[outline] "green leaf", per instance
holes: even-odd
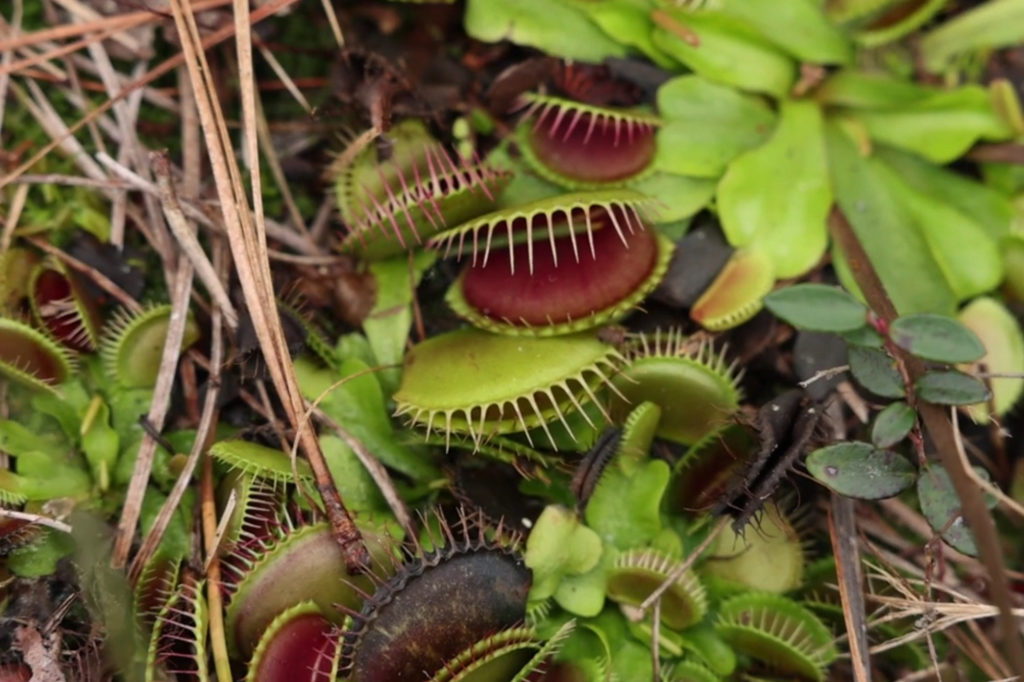
[[[633,476],[627,476],[616,468],[609,467],[604,473],[588,503],[585,514],[587,524],[597,532],[604,541],[619,549],[641,546],[653,540],[661,530],[660,503],[668,484],[670,473],[668,465],[662,460],[652,460],[639,467]]]
[[[731,246],[754,248],[770,255],[778,278],[788,278],[802,275],[819,261],[827,246],[826,218],[832,203],[832,194],[827,175],[828,168],[823,137],[822,113],[817,104],[806,100],[782,100],[779,121],[773,136],[764,145],[746,153],[732,162],[719,184],[717,196],[722,228]]]
[[[363,329],[379,364],[386,365],[401,365],[412,321],[411,305],[413,294],[423,274],[437,258],[437,253],[432,251],[421,251],[412,256],[412,263],[406,255],[370,263],[370,269],[374,276],[377,287],[375,305],[363,323]],[[400,379],[401,368],[397,366],[382,371],[378,378],[383,390],[390,394],[397,389]]]
[[[569,0],[570,4],[583,12],[614,41],[635,48],[663,68],[671,68],[674,63],[667,55],[654,45],[651,35],[653,27],[649,8],[645,0],[619,0],[594,2],[593,0]]]
[[[320,407],[387,466],[420,482],[438,479],[439,473],[430,460],[415,448],[402,444],[396,436],[380,386],[374,374],[367,371],[366,364],[354,358],[347,359],[341,365],[340,373],[320,368],[305,358],[299,358],[293,363],[302,394],[309,400],[321,399]]]
[[[951,363],[963,363],[976,361],[985,354],[985,347],[974,333],[955,318],[931,314],[916,314],[900,317],[892,322],[889,329],[889,337],[898,346],[919,357],[938,362]]]
[[[923,469],[918,479],[917,488],[918,497],[922,512],[931,527],[937,532],[941,531],[943,540],[959,551],[972,556],[978,555],[973,534],[967,526],[961,512],[961,503],[947,471],[939,466],[929,466]],[[975,472],[984,480],[990,481],[989,473],[979,467],[974,467]],[[993,498],[986,495],[986,504],[991,508],[997,501]]]
[[[822,10],[822,3],[814,0],[788,0],[781,2],[774,0],[721,0],[716,6],[725,14],[732,16],[767,40],[803,62],[825,64],[848,64],[854,55],[851,44],[841,31],[829,21]]]
[[[606,572],[600,569],[596,569],[581,575],[567,575],[560,583],[554,595],[555,602],[565,610],[583,617],[592,617],[600,613],[605,602],[606,594]],[[567,548],[562,551],[572,551]]]
[[[33,578],[54,575],[57,570],[57,563],[63,558],[71,554],[74,549],[74,543],[70,535],[53,530],[46,529],[41,539],[24,547],[14,550],[5,559],[5,566],[14,574],[23,578]]]
[[[901,375],[896,367],[895,360],[884,351],[874,348],[862,346],[852,346],[847,350],[851,372],[858,383],[876,395],[887,398],[902,398],[905,394],[905,386]]]
[[[321,448],[326,462],[340,494],[348,509],[357,512],[379,513],[388,509],[388,505],[376,484],[351,447],[337,436],[328,434],[320,437]]]
[[[111,474],[117,462],[119,451],[120,438],[118,434],[110,425],[110,411],[106,403],[98,395],[93,399],[99,402],[85,432],[81,438],[81,447],[90,468],[93,479],[101,490],[105,490],[110,486]],[[83,419],[83,427],[87,426]]]
[[[625,57],[627,48],[611,38],[577,9],[559,0],[468,0],[464,17],[464,29],[472,37],[485,42],[498,42],[504,40],[536,48],[555,56],[587,62],[600,62],[609,57]]]
[[[871,439],[875,446],[884,449],[892,446],[904,439],[913,427],[916,421],[916,413],[907,403],[900,401],[889,405],[876,416],[871,433]]]
[[[42,452],[56,459],[65,454],[72,446],[57,433],[38,432],[12,420],[0,420],[0,450],[9,455],[16,457],[26,453]]]
[[[871,325],[866,324],[856,329],[839,334],[848,344],[882,349],[884,346],[884,339]]]
[[[566,575],[581,575],[592,570],[602,557],[603,545],[597,533],[582,524],[574,512],[557,505],[548,505],[534,524],[527,541],[524,562],[533,572],[533,582],[529,597],[530,601],[540,601],[554,595]]]
[[[929,402],[942,405],[967,405],[987,401],[991,394],[983,382],[958,370],[929,372],[917,379],[914,387],[918,397]]]
[[[948,91],[939,91],[927,99],[893,110],[856,111],[855,117],[867,130],[872,139],[899,148],[914,152],[935,163],[948,163],[960,157],[979,139],[994,140],[1005,140],[1013,138],[1014,132],[993,108],[988,92],[981,86],[971,85]]]
[[[890,185],[890,174],[878,159],[862,157],[851,138],[837,125],[827,125],[826,129],[829,163],[837,203],[852,227],[900,314],[927,312],[952,314],[955,309],[956,299],[941,270],[932,256],[928,243],[916,228],[909,212],[893,192]],[[836,267],[841,280],[848,289],[854,286],[843,267]]]
[[[867,310],[865,306],[848,293],[837,287],[818,284],[800,284],[779,289],[765,297],[764,303],[767,308],[778,317],[801,329],[826,332],[851,332],[864,327]]]
[[[712,178],[718,178],[732,160],[740,154],[761,144],[767,139],[775,124],[775,115],[762,99],[710,81],[696,75],[691,74],[670,79],[658,89],[657,98],[658,112],[666,120],[657,132],[657,149],[655,163],[661,170],[678,174]]]
[[[818,480],[836,492],[854,498],[871,500],[892,497],[913,484],[917,474],[913,465],[904,457],[891,451],[879,449],[867,443],[859,442],[850,442],[837,444],[816,450],[808,455],[806,465],[808,472]]]
[[[945,194],[930,194],[915,190],[905,183],[898,173],[886,167],[885,172],[890,176],[890,189],[906,209],[915,227],[925,239],[932,256],[958,300],[967,299],[995,288],[1003,278],[1003,264],[996,240],[989,235],[983,226],[944,200]]]
[[[879,145],[874,152],[890,168],[894,170],[900,179],[910,187],[934,201],[939,201],[954,208],[963,216],[975,222],[982,227],[991,239],[1000,239],[1007,235],[1016,216],[1014,204],[1002,193],[965,175],[931,163],[914,154]]]
[[[781,98],[787,93],[795,80],[796,70],[794,62],[734,19],[714,11],[691,13],[681,9],[667,7],[651,12],[656,25],[653,35],[654,44],[693,72],[710,80],[741,89],[768,93]]]
[[[990,377],[989,382],[993,395],[993,405],[997,414],[1004,414],[1012,408],[1024,391],[1024,338],[1020,325],[1010,311],[995,298],[981,297],[974,300],[959,313],[959,320],[977,335],[986,349],[986,353],[980,361],[988,372],[1009,375]],[[971,409],[972,416],[981,421],[987,421],[987,405]]]
[[[40,501],[66,497],[76,499],[85,499],[92,490],[92,480],[80,456],[54,458],[39,452],[24,453],[17,458],[18,472],[22,478],[21,493],[30,501]]]
[[[656,171],[630,183],[629,187],[658,200],[657,211],[650,221],[659,225],[688,218],[705,208],[714,195],[716,185],[713,179],[686,177],[680,175]]]
[[[922,58],[927,69],[935,73],[945,70],[956,57],[964,53],[1017,44],[1024,40],[1024,3],[1019,0],[992,0],[965,12],[956,15],[925,35],[919,44]]]
[[[902,79],[896,78],[881,72],[850,68],[840,70],[830,75],[814,92],[815,98],[824,104],[854,108],[887,109],[902,107],[929,98],[936,90]]]

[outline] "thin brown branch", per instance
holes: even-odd
[[[985,504],[981,489],[974,483],[956,447],[956,433],[944,407],[916,398],[913,394],[913,381],[924,373],[925,367],[922,361],[896,348],[911,380],[908,384],[908,398],[918,413],[939,454],[941,462],[950,477],[960,502],[963,515],[976,540],[981,560],[989,575],[992,600],[998,607],[1003,647],[1013,670],[1024,679],[1024,649],[1013,608],[1012,597],[1006,572],[1006,566],[995,524]],[[833,237],[847,256],[851,271],[872,310],[888,325],[899,315],[852,226],[838,208],[834,207],[829,220],[829,226]]]
[[[172,0],[171,8],[182,42],[182,53],[188,70],[224,220],[241,287],[270,376],[290,422],[296,429],[302,451],[313,470],[334,536],[342,550],[349,572],[356,572],[368,565],[369,556],[359,531],[341,500],[323,456],[314,430],[300,419],[304,406],[278,316],[270,276],[260,191],[250,33],[252,19],[247,2],[235,2],[234,13],[243,117],[243,139],[245,152],[252,161],[253,214],[246,210],[248,202],[225,122],[192,10],[180,0]]]
[[[852,666],[856,682],[871,682],[870,652],[865,617],[863,584],[854,510],[855,500],[832,492],[828,519],[828,526],[835,558],[839,591],[848,638]]]
[[[191,294],[193,269],[190,260],[180,259],[175,280],[172,284],[172,311],[163,348],[160,364],[147,419],[158,431],[162,428],[169,408],[175,372],[181,352],[181,347],[188,318],[188,306]],[[131,544],[139,519],[157,445],[157,441],[147,433],[138,451],[115,536],[111,562],[112,568],[123,568],[126,563]]]

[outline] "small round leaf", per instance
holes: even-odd
[[[866,323],[860,327],[860,328],[840,334],[841,338],[851,345],[865,346],[875,348],[882,348],[884,345],[884,338],[870,325]]]
[[[906,403],[901,401],[890,404],[878,414],[872,427],[871,438],[876,447],[883,448],[890,447],[903,440],[913,427],[916,421],[916,412]]]
[[[818,480],[839,494],[861,499],[880,499],[894,496],[911,485],[916,477],[915,467],[905,458],[894,452],[878,449],[870,444],[861,442],[845,442],[818,449],[808,455],[806,465],[808,472]]]
[[[942,539],[956,549],[966,554],[976,556],[977,550],[973,534],[967,526],[961,512],[961,503],[948,473],[940,466],[929,466],[922,471],[917,484],[918,497],[922,512],[931,527],[937,532],[942,532]],[[976,466],[975,471],[983,480],[990,480],[988,472]],[[991,508],[997,502],[990,496],[986,496],[986,505]]]
[[[848,293],[837,287],[818,284],[800,284],[777,290],[764,299],[764,305],[778,317],[801,329],[828,332],[845,332],[857,329],[865,324],[866,307]]]
[[[852,374],[859,384],[876,395],[887,398],[904,398],[905,390],[903,379],[896,367],[894,359],[882,350],[863,346],[850,346],[848,354],[850,369]]]
[[[973,332],[954,318],[935,314],[915,314],[895,319],[890,326],[889,335],[892,341],[909,352],[924,359],[951,364],[973,362],[984,356],[986,348]]]
[[[950,370],[929,372],[920,377],[915,384],[915,390],[919,398],[932,403],[944,405],[968,405],[987,401],[991,394],[987,387],[978,379],[960,371]]]

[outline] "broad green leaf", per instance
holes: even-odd
[[[851,373],[858,383],[876,395],[887,398],[902,398],[905,394],[904,382],[895,364],[895,360],[885,352],[879,349],[862,346],[851,346],[848,350],[848,355]]]
[[[996,189],[956,172],[929,162],[914,154],[883,146],[879,146],[875,151],[878,157],[897,173],[900,179],[910,187],[934,201],[940,201],[958,210],[961,215],[979,224],[992,239],[1001,239],[1008,233],[1016,215],[1012,202]]]
[[[854,38],[859,45],[866,47],[875,47],[895,41],[906,36],[926,23],[936,15],[946,4],[946,0],[921,0],[917,2],[897,5],[890,3],[894,9],[890,14],[883,13],[877,22],[869,21],[867,25],[854,32]]]
[[[656,26],[653,35],[655,45],[697,74],[710,80],[746,90],[768,93],[781,98],[788,92],[796,78],[795,62],[732,18],[713,11],[692,13],[676,8],[668,7],[651,12]]]
[[[92,480],[81,457],[70,452],[59,458],[54,458],[45,454],[36,452],[23,453],[17,458],[18,472],[21,477],[21,493],[30,501],[40,501],[61,498],[85,499],[92,490]]]
[[[905,106],[930,97],[936,90],[906,80],[893,77],[883,73],[850,68],[841,70],[829,75],[826,79],[813,93],[814,98],[824,104],[855,108],[886,109]]]
[[[366,511],[372,513],[388,510],[388,506],[380,490],[351,447],[336,435],[321,435],[320,441],[325,460],[337,487],[347,508],[356,512]]]
[[[877,448],[889,448],[904,439],[913,427],[916,421],[916,413],[906,402],[898,401],[889,405],[876,416],[871,433],[871,440]]]
[[[761,99],[691,74],[669,80],[659,88],[657,95],[658,112],[666,120],[657,132],[657,151],[655,161],[658,168],[667,172],[717,179],[736,156],[765,142],[775,124],[775,115]]]
[[[101,490],[105,490],[110,486],[111,474],[117,462],[119,450],[120,438],[118,434],[110,425],[110,410],[98,394],[94,399],[98,404],[88,421],[83,418],[83,427],[88,429],[81,435],[81,447],[90,468],[93,479]]]
[[[837,287],[818,284],[799,284],[780,289],[765,297],[764,304],[772,313],[800,329],[827,332],[851,332],[864,326],[867,310],[865,306],[848,293]]]
[[[401,365],[412,321],[411,305],[413,294],[423,274],[438,257],[435,251],[420,251],[410,258],[405,255],[380,261],[372,261],[369,266],[377,284],[376,299],[373,308],[363,323],[363,330],[380,365]],[[382,371],[378,379],[386,393],[392,393],[397,389],[401,370],[396,366]]]
[[[916,314],[897,318],[889,326],[889,337],[898,346],[919,357],[929,360],[946,363],[964,363],[976,361],[984,355],[985,347],[975,334],[955,318],[941,315],[927,314]]]
[[[826,64],[845,64],[851,61],[853,53],[851,44],[841,31],[827,18],[822,10],[822,3],[816,0],[787,0],[783,3],[776,0],[720,0],[716,8],[740,21],[765,39],[803,62]]]
[[[402,444],[396,436],[380,386],[375,376],[363,362],[353,358],[343,361],[340,374],[318,367],[306,358],[297,358],[294,364],[297,378],[304,397],[312,401],[320,399],[319,407],[345,429],[385,465],[421,482],[437,479],[439,473],[432,463],[416,448]]]
[[[553,596],[556,603],[570,613],[585,617],[592,617],[600,613],[605,603],[606,591],[606,574],[604,570],[598,568],[581,575],[566,575],[560,583]],[[567,547],[562,551],[571,552],[573,548]]]
[[[720,676],[730,676],[734,671],[737,664],[736,653],[715,630],[707,619],[703,622],[693,626],[680,633],[681,645],[685,650],[693,654],[711,671]]]
[[[837,125],[826,126],[829,164],[836,200],[872,262],[899,314],[923,312],[954,313],[955,297],[933,257],[926,240],[914,226],[912,217],[890,188],[890,175],[879,160],[861,156],[852,140]],[[845,287],[852,291],[855,286],[842,266],[836,268]]]
[[[651,35],[653,27],[648,3],[644,0],[569,0],[567,3],[582,11],[614,41],[636,48],[658,65],[664,68],[670,68],[675,64],[667,55],[654,45]]]
[[[601,558],[603,552],[602,541],[593,530],[582,524],[576,514],[566,508],[555,505],[548,505],[537,519],[527,540],[524,561],[533,572],[534,583],[530,591],[530,601],[543,600],[555,593],[564,576],[584,574],[593,569]]]
[[[832,194],[828,179],[821,112],[816,103],[804,100],[784,100],[780,106],[779,122],[773,135],[765,144],[744,154],[732,162],[719,184],[717,196],[719,213],[725,235],[732,246],[753,248],[771,255],[777,278],[788,278],[802,275],[819,261],[827,246],[826,218],[832,203]]]
[[[943,200],[944,194],[935,195],[923,193],[913,189],[903,182],[897,173],[887,169],[891,189],[907,210],[915,226],[925,239],[936,262],[955,296],[960,300],[966,299],[991,290],[997,286],[1003,277],[1002,258],[995,240],[985,231],[984,227]]]
[[[647,544],[661,531],[660,504],[668,483],[670,472],[667,463],[662,460],[650,460],[636,470],[635,475],[627,476],[616,468],[610,467],[604,473],[586,507],[585,516],[588,525],[599,534],[604,541],[619,549],[626,549]]]
[[[985,354],[979,361],[987,372],[1011,376],[993,376],[988,381],[992,391],[994,407],[997,414],[1005,414],[1018,400],[1024,390],[1024,336],[1016,319],[1003,304],[993,298],[981,297],[973,301],[959,313],[959,320],[979,338],[986,349]],[[987,404],[972,407],[972,415],[987,420]]]
[[[659,224],[675,222],[692,216],[707,206],[715,193],[715,183],[713,179],[689,177],[665,172],[655,172],[630,183],[629,187],[656,199],[657,203],[650,222]]]
[[[24,547],[14,550],[6,557],[4,562],[7,569],[12,573],[23,578],[32,578],[55,575],[57,569],[57,563],[63,558],[71,554],[74,548],[74,543],[70,535],[54,530],[46,529],[41,539]]]
[[[80,415],[79,410],[89,402],[84,389],[76,380],[65,384],[63,388],[63,396],[58,396],[51,393],[39,393],[33,396],[31,402],[33,410],[42,415],[47,415],[53,418],[59,425],[61,433],[71,442],[76,441],[80,434]],[[82,401],[77,401],[69,396],[81,395]],[[57,433],[51,433],[52,438],[56,438]]]
[[[555,56],[587,62],[600,62],[609,57],[624,57],[628,52],[626,47],[611,38],[580,11],[561,0],[468,0],[464,17],[464,28],[471,37],[486,42],[496,42],[504,40],[536,48]]]
[[[915,392],[919,398],[939,405],[967,405],[987,401],[991,395],[985,384],[976,378],[959,371],[937,371],[929,372],[917,379],[914,386]]]
[[[1015,45],[1024,40],[1024,3],[1020,0],[991,0],[949,19],[925,35],[919,44],[922,58],[927,69],[936,73],[946,70],[955,57],[968,52],[986,50],[993,47]]]
[[[994,109],[987,90],[981,86],[971,85],[948,91],[941,91],[924,100],[893,110],[860,110],[852,114],[867,128],[872,139],[901,149],[912,151],[936,163],[947,163],[960,157],[978,140],[1005,140],[1013,137],[1013,131]]]
[[[23,454],[35,452],[42,452],[56,459],[62,456],[70,450],[70,444],[57,433],[38,432],[12,420],[0,420],[0,450],[9,455],[17,457]]]
[[[972,556],[978,555],[973,533],[968,527],[961,513],[961,503],[950,478],[945,469],[939,466],[928,466],[922,470],[917,483],[918,500],[923,514],[932,528],[937,532],[941,532],[943,540],[959,551]],[[990,480],[988,472],[979,467],[974,467],[975,472],[986,481]],[[986,495],[986,504],[991,508],[996,503],[994,498]]]
[[[854,498],[871,500],[892,497],[913,484],[917,474],[915,468],[905,457],[890,451],[879,449],[867,443],[859,442],[848,442],[828,446],[814,451],[807,456],[806,465],[808,472],[818,480],[836,492]]]

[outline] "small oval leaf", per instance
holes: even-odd
[[[838,287],[816,284],[800,284],[775,291],[764,299],[765,306],[778,317],[798,328],[812,331],[833,332],[849,332],[860,328],[865,324],[866,307],[849,294]]]
[[[985,347],[973,332],[954,318],[935,314],[916,314],[898,318],[893,321],[889,330],[890,339],[899,346],[919,357],[929,360],[946,363],[963,363],[976,361],[985,354]]]
[[[896,368],[894,359],[883,351],[878,349],[861,346],[850,346],[848,355],[851,372],[858,383],[871,392],[881,397],[892,398],[902,398],[905,393],[905,386],[902,377]]]
[[[884,347],[884,338],[870,325],[865,323],[864,325],[857,329],[839,334],[848,344],[876,348],[880,349]]]
[[[913,427],[916,421],[916,413],[907,403],[901,401],[890,404],[878,414],[872,428],[871,439],[877,448],[887,448],[892,446],[904,439]]]
[[[809,454],[806,461],[806,468],[811,475],[837,493],[851,497],[871,500],[892,497],[913,484],[917,474],[914,466],[904,457],[894,452],[878,449],[865,442],[846,442],[821,448]]]
[[[967,405],[989,401],[990,395],[990,390],[978,379],[958,370],[929,372],[920,377],[915,383],[915,390],[919,398],[939,405]]]
[[[951,480],[946,470],[939,466],[930,466],[922,470],[917,485],[917,490],[920,507],[930,526],[937,532],[941,532],[943,540],[956,549],[974,557],[977,553],[974,537],[961,513],[961,504]],[[979,467],[974,467],[975,472],[985,481],[991,480],[988,472]],[[986,495],[986,504],[990,509],[995,503],[994,498]]]

